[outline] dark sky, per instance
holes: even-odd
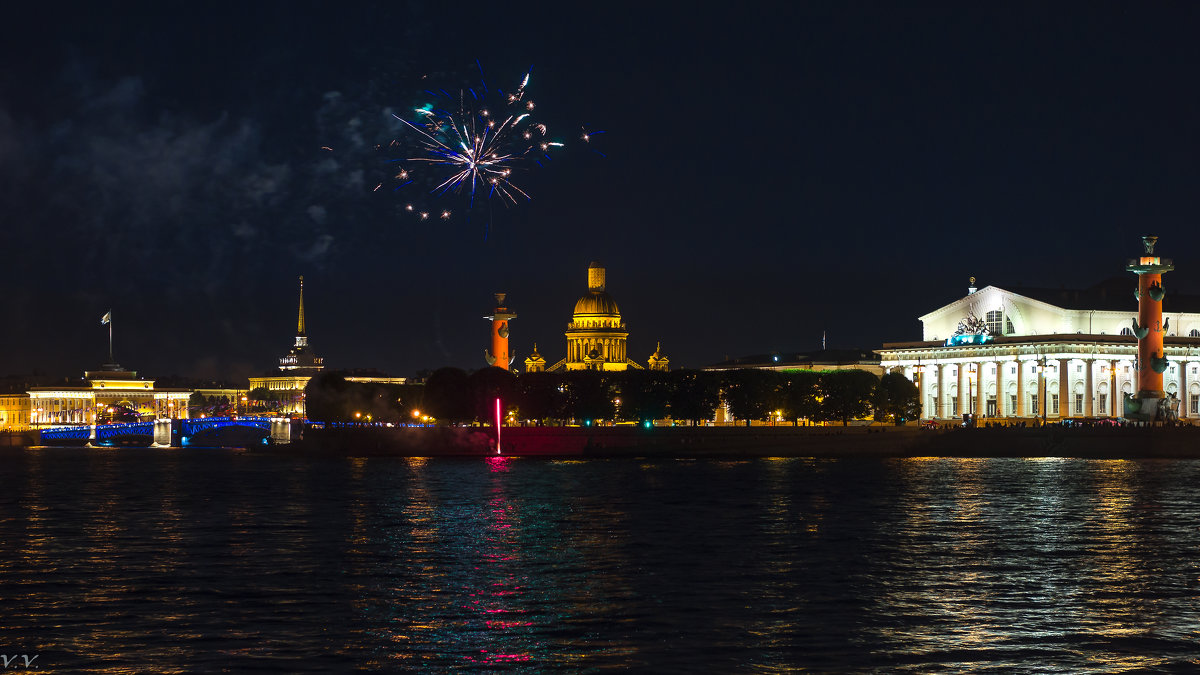
[[[629,355],[643,362],[660,339],[673,367],[696,367],[741,354],[817,349],[826,330],[830,347],[865,348],[921,337],[916,317],[962,294],[972,274],[983,284],[1084,287],[1121,271],[1143,233],[1159,234],[1161,253],[1177,261],[1167,287],[1200,289],[1199,5],[1192,3],[741,3],[716,11],[599,3],[493,4],[250,2],[159,3],[68,3],[11,12],[0,54],[0,304],[0,373],[75,374],[106,360],[107,334],[100,315],[114,310],[117,361],[152,377],[173,374],[234,378],[271,369],[294,335],[296,276],[305,275],[310,340],[330,367],[377,368],[400,376],[445,365],[481,368],[493,292],[508,291],[514,352],[523,360],[535,341],[551,363],[564,356],[564,330],[592,259],[601,260],[630,331]],[[465,220],[421,224],[404,213],[396,193],[372,190],[391,168],[374,146],[400,136],[390,112],[410,106],[430,84],[454,90],[478,81],[477,58],[492,86],[511,86],[533,65],[529,89],[543,121],[572,140],[549,166],[521,175],[532,201]],[[603,130],[602,157],[574,140],[580,126]]]

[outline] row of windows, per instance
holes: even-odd
[[[1096,401],[1096,414],[1107,414],[1108,398],[1107,393],[1100,393]],[[1059,394],[1050,394],[1050,408],[1046,413],[1057,415],[1059,411]],[[1076,393],[1074,401],[1075,414],[1081,416],[1084,412],[1084,396]],[[997,414],[996,398],[992,397],[985,401],[989,417]],[[1008,411],[1015,411],[1017,407],[1017,395],[1010,393]],[[1038,410],[1039,399],[1037,394],[1030,394],[1030,406],[1032,410]],[[951,414],[955,416],[959,415],[959,403],[957,399],[951,399]],[[1193,396],[1191,400],[1192,413],[1196,413],[1200,404],[1200,397]],[[976,401],[972,399],[969,403],[970,410],[975,413]]]
[[[1011,317],[1006,317],[1001,309],[986,312],[984,321],[989,333],[994,336],[1015,334],[1015,330],[1011,321]],[[1121,329],[1120,334],[1126,336],[1132,336],[1133,332],[1131,327],[1127,326]],[[1194,328],[1188,332],[1188,337],[1200,337],[1200,329]]]
[[[1126,326],[1121,329],[1120,334],[1124,336],[1133,336],[1134,334],[1131,327]],[[1200,337],[1200,329],[1194,328],[1189,331],[1188,336],[1191,337]]]
[[[1095,402],[1096,409],[1095,414],[1108,415],[1108,393],[1099,393]],[[1075,416],[1080,416],[1084,415],[1085,399],[1083,394],[1074,394],[1073,404]],[[1192,395],[1188,397],[1190,415],[1200,415],[1200,395]],[[1050,394],[1048,414],[1057,415],[1059,411],[1059,396],[1055,394]],[[989,416],[994,416],[996,412],[996,400],[993,396],[985,402]],[[950,399],[951,415],[956,416],[960,415],[958,399]],[[1038,405],[1039,401],[1037,393],[1029,396],[1031,410],[1039,410]],[[1017,398],[1016,394],[1010,394],[1008,411],[1015,411],[1017,407]],[[976,408],[976,399],[969,399],[969,409],[974,413]],[[936,405],[936,399],[931,396],[930,403],[931,408]]]
[[[1058,365],[1048,365],[1047,370],[1052,374],[1057,374],[1058,370]],[[1194,375],[1200,374],[1200,367],[1192,366],[1189,374]],[[1076,373],[1084,373],[1084,364],[1076,364]],[[989,367],[989,374],[993,375],[997,375],[997,366],[993,365]],[[1009,366],[1010,375],[1017,375],[1017,365]],[[1108,370],[1108,365],[1103,363],[1100,366],[1100,372],[1105,374]],[[1169,368],[1169,374],[1175,374],[1177,371],[1177,366],[1173,364]],[[1128,365],[1123,365],[1122,369],[1124,373],[1129,374],[1131,367]],[[957,368],[953,368],[948,372],[952,376],[957,375]],[[1030,371],[1035,371],[1037,365],[1031,365]]]

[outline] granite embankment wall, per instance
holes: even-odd
[[[26,447],[40,444],[40,433],[32,430],[13,432],[15,431],[0,431],[0,447]]]
[[[501,434],[501,450],[505,456],[584,457],[887,457],[937,456],[946,457],[1200,458],[1200,428],[1010,428],[925,430],[914,427],[867,427],[681,427],[644,429],[636,427],[503,427]],[[303,441],[279,448],[280,452],[314,452],[343,455],[450,456],[475,456],[495,454],[493,428],[362,429],[307,430]]]

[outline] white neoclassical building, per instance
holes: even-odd
[[[1123,394],[1137,391],[1137,342],[1132,329],[1137,310],[1135,275],[1111,279],[1086,290],[1021,288],[1010,290],[992,286],[968,289],[968,295],[918,318],[923,324],[923,341],[885,344],[878,351],[884,372],[903,372],[920,390],[923,418],[956,419],[969,412],[981,418],[1090,418],[1123,416]],[[1170,363],[1164,374],[1164,390],[1180,399],[1179,417],[1200,420],[1200,296],[1173,295],[1168,284],[1162,312],[1165,326],[1164,351]]]

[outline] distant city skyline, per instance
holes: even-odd
[[[399,376],[444,366],[481,368],[494,292],[504,292],[515,314],[509,343],[519,365],[536,344],[550,362],[560,359],[581,270],[593,259],[606,264],[629,331],[628,355],[643,362],[660,342],[674,370],[751,354],[829,349],[868,349],[921,336],[917,317],[962,295],[970,276],[987,285],[1085,288],[1122,273],[1131,240],[1154,233],[1177,266],[1170,287],[1200,292],[1200,231],[1195,226],[1200,91],[1188,85],[1199,57],[1200,5],[1036,2],[994,5],[866,3],[776,4],[707,12],[645,6],[488,13],[488,22],[464,22],[437,6],[253,4],[52,8],[24,6],[13,11],[14,36],[0,47],[0,212],[5,213],[0,375],[35,370],[74,376],[107,360],[107,332],[97,318],[113,310],[115,360],[146,375],[239,378],[273,369],[293,340],[295,278],[304,275],[311,343],[330,368],[375,368]],[[490,86],[510,86],[533,66],[529,89],[550,129],[567,143],[548,165],[520,176],[532,200],[480,210],[470,219],[416,223],[390,190],[373,191],[392,168],[374,148],[402,136],[391,113],[423,102],[425,88],[464,91],[484,74]],[[603,157],[572,141],[585,129],[604,129]]]

